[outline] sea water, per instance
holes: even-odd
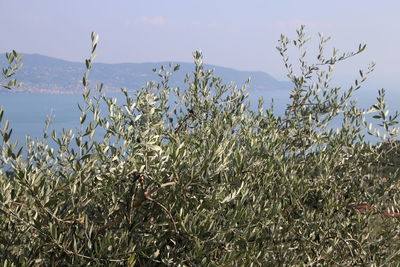
[[[9,120],[11,129],[13,128],[12,140],[18,140],[20,144],[24,144],[27,134],[33,138],[42,138],[46,117],[49,116],[53,117],[50,130],[54,129],[59,132],[63,129],[68,129],[76,130],[79,126],[79,122],[80,112],[78,108],[78,104],[83,104],[83,99],[81,94],[45,94],[23,93],[0,93],[0,105],[4,110],[3,126],[5,120]],[[248,100],[252,108],[256,110],[258,103],[258,98],[263,96],[264,102],[264,108],[269,108],[273,98],[274,102],[274,113],[279,116],[283,116],[286,106],[290,101],[289,97],[290,93],[289,89],[280,91],[274,90],[265,92],[255,91],[250,91]],[[367,108],[376,102],[377,90],[365,90],[363,91],[358,91],[355,95],[360,107]],[[400,109],[400,94],[392,89],[387,95],[387,102],[391,111]],[[119,104],[124,103],[124,97],[122,93],[115,93],[106,95],[117,98]]]

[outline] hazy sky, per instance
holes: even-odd
[[[192,52],[198,49],[203,51],[205,62],[243,70],[259,70],[267,72],[280,79],[286,75],[280,56],[275,48],[281,32],[294,38],[296,29],[302,24],[306,25],[307,32],[314,40],[318,39],[317,33],[321,32],[332,37],[331,45],[345,51],[356,49],[359,43],[367,43],[367,52],[338,69],[338,76],[345,77],[355,76],[359,68],[366,67],[370,61],[377,61],[377,68],[371,79],[377,83],[381,81],[385,84],[399,84],[400,70],[400,1],[396,0],[374,1],[370,0],[339,0],[331,1],[303,0],[282,0],[278,1],[258,0],[239,1],[233,0],[145,0],[141,1],[131,0],[108,1],[102,0],[0,0],[0,22],[1,28],[0,53],[13,49],[26,53],[37,53],[74,61],[81,61],[89,55],[90,33],[95,30],[100,36],[97,62],[192,61]],[[317,43],[311,43],[310,51],[317,51]]]

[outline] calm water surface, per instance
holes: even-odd
[[[43,129],[47,115],[54,114],[54,119],[51,128],[60,131],[64,128],[67,129],[75,129],[79,124],[79,118],[80,114],[76,104],[83,103],[82,96],[78,94],[52,95],[40,94],[4,93],[0,93],[0,106],[3,106],[5,112],[3,120],[8,119],[14,132],[13,139],[18,139],[21,145],[25,142],[25,136],[29,135],[35,138],[41,138],[43,135]],[[266,93],[254,92],[250,92],[249,100],[254,108],[257,106],[257,100],[259,96],[264,96],[265,107],[268,107],[273,97],[274,101],[275,113],[279,115],[283,114],[285,106],[289,101],[289,91],[271,91]],[[359,100],[359,105],[365,108],[373,104],[377,95],[376,91],[366,90],[364,91],[359,91],[356,96]],[[388,96],[387,101],[393,111],[396,108],[400,109],[400,95],[393,90]],[[108,96],[117,97],[122,104],[123,100],[122,94],[112,94]]]

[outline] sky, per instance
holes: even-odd
[[[260,0],[201,0],[120,0],[116,1],[94,0],[34,0],[0,0],[0,26],[1,24],[0,53],[14,49],[23,53],[36,53],[68,60],[81,62],[89,56],[90,34],[93,30],[100,35],[97,61],[108,63],[174,61],[192,62],[192,51],[202,50],[205,63],[234,68],[239,70],[264,71],[281,80],[285,79],[286,72],[276,46],[282,33],[292,38],[296,37],[295,30],[305,24],[307,33],[312,39],[308,48],[311,55],[318,50],[318,33],[333,37],[328,48],[336,47],[341,51],[354,51],[360,44],[367,44],[367,51],[338,67],[336,74],[339,79],[351,79],[356,76],[360,68],[366,68],[371,61],[376,61],[377,67],[370,79],[372,84],[393,87],[400,84],[400,49],[400,0],[373,1],[369,0],[337,0],[333,1],[309,0],[282,0],[278,1]]]

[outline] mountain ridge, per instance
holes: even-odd
[[[21,92],[48,93],[74,93],[81,92],[82,88],[82,77],[85,70],[84,63],[77,62],[60,59],[39,54],[24,54],[23,67],[15,76],[17,80],[23,83],[22,87],[17,90]],[[90,72],[89,79],[92,84],[103,83],[107,91],[118,91],[122,88],[135,89],[142,87],[149,81],[154,80],[159,80],[158,76],[151,69],[157,69],[163,65],[167,67],[170,62],[166,61],[159,62],[125,63],[94,63]],[[204,64],[206,69],[213,69],[216,76],[221,77],[224,83],[228,83],[233,82],[239,86],[243,84],[250,77],[252,78],[250,83],[249,90],[254,90],[260,92],[274,90],[287,90],[291,89],[291,83],[286,81],[279,81],[267,73],[260,71],[244,71],[216,65],[208,64]],[[170,86],[182,86],[186,73],[192,73],[194,70],[194,63],[182,62],[172,62],[175,64],[180,65],[180,69],[171,76],[170,81]],[[0,54],[0,65],[5,66],[6,60],[4,54]]]

